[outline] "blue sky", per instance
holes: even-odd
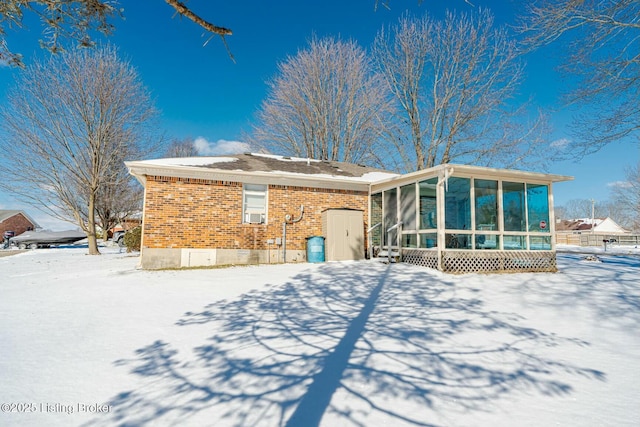
[[[266,81],[276,74],[277,64],[306,46],[311,35],[356,39],[363,47],[368,48],[382,25],[393,24],[406,9],[415,14],[430,13],[437,17],[442,16],[446,7],[469,11],[474,9],[463,0],[436,1],[432,0],[390,0],[390,9],[380,6],[374,11],[375,0],[310,2],[297,0],[226,2],[213,2],[206,0],[190,0],[189,5],[200,15],[217,25],[231,28],[234,33],[226,40],[237,62],[232,62],[219,38],[215,37],[203,47],[208,37],[202,29],[186,19],[174,17],[173,9],[161,0],[121,0],[126,20],[115,20],[116,32],[109,40],[138,70],[143,81],[153,95],[162,114],[160,124],[168,139],[189,137],[198,139],[212,154],[233,146],[242,149],[242,134],[250,131],[253,118],[266,93]],[[637,146],[614,144],[579,161],[549,163],[547,172],[575,176],[575,181],[554,185],[555,203],[561,205],[572,199],[582,198],[603,201],[609,198],[612,184],[624,180],[624,167],[637,163],[640,153]],[[528,77],[521,89],[522,97],[534,97],[534,101],[543,108],[559,107],[559,91],[565,83],[554,69],[554,59],[558,54],[551,47],[528,57]],[[23,53],[27,64],[34,55],[43,56],[48,54],[37,47],[42,30],[37,22],[26,21],[29,28],[7,33],[10,49]],[[475,0],[473,4],[490,8],[496,17],[496,23],[515,23],[514,18],[526,2],[513,0]],[[25,209],[45,227],[60,228],[54,221],[0,192],[0,209]],[[552,116],[553,134],[550,143],[570,138],[568,126],[571,113],[560,111]],[[0,65],[0,102],[5,102],[5,94],[19,70]]]

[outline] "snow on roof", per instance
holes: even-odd
[[[291,161],[314,162],[321,162],[321,160],[308,158],[304,158],[285,156],[269,154],[259,153],[246,153],[253,156],[262,157],[280,160],[283,161]]]
[[[245,153],[220,157],[200,157],[150,160],[130,162],[126,162],[132,174],[140,179],[144,176],[165,176],[221,180],[235,180],[241,182],[258,181],[263,184],[265,178],[274,177],[271,181],[286,185],[319,186],[325,188],[348,187],[353,190],[364,185],[390,185],[396,183],[397,177],[406,180],[418,179],[423,176],[444,173],[451,171],[468,175],[485,175],[551,182],[571,180],[572,177],[514,170],[499,169],[465,165],[454,165],[446,164],[403,175],[389,171],[357,164],[259,153]]]
[[[559,220],[556,226],[556,231],[589,231],[593,228],[594,232],[605,233],[624,233],[628,232],[609,217],[604,218],[594,218],[593,220],[590,218],[580,218],[568,220]]]
[[[126,162],[133,173],[138,175],[167,173],[183,176],[190,171],[200,177],[204,174],[233,175],[276,176],[280,178],[305,179],[327,181],[329,180],[364,184],[399,176],[398,174],[384,170],[351,163],[283,156],[258,153],[246,153],[221,157],[201,157],[147,160],[136,162]],[[151,169],[158,166],[161,170]]]
[[[239,159],[232,157],[181,157],[177,158],[166,158],[147,160],[143,161],[149,165],[168,166],[207,166],[219,163],[227,163],[236,161]]]
[[[613,233],[624,233],[628,231],[623,228],[610,218],[604,218],[600,223],[595,226],[594,230],[598,232]]]
[[[368,172],[370,173],[365,173],[361,178],[362,180],[370,182],[375,182],[394,177],[400,176],[399,174],[388,172]]]

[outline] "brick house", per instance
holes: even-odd
[[[259,154],[247,153],[233,156],[166,159],[126,162],[130,172],[143,184],[145,191],[142,225],[141,264],[145,269],[256,263],[298,262],[306,260],[311,237],[324,236],[326,260],[363,259],[365,252],[383,254],[408,262],[454,273],[485,271],[556,271],[555,234],[552,183],[573,179],[567,176],[462,165],[443,165],[403,175],[353,164]]]
[[[631,232],[622,227],[609,217],[603,218],[585,218],[566,220],[567,219],[557,220],[556,227],[556,232],[559,233],[592,232],[598,234],[630,234]]]
[[[560,219],[556,219],[556,236],[557,242],[561,244],[590,246],[592,245],[603,246],[605,238],[607,240],[614,238],[618,241],[622,241],[621,237],[626,235],[631,237],[631,231],[627,230],[622,227],[609,217],[604,218],[598,218]]]
[[[127,162],[128,169],[145,187],[141,252],[141,266],[148,269],[216,265],[256,263],[297,262],[306,260],[307,237],[323,235],[323,219],[332,211],[361,211],[359,226],[347,225],[358,229],[351,233],[362,237],[354,244],[353,259],[361,259],[365,255],[369,189],[371,182],[396,176],[397,174],[352,164],[258,154],[247,153],[233,156],[165,159]]]
[[[0,240],[6,231],[13,231],[16,236],[30,230],[34,230],[40,227],[36,221],[34,220],[22,210],[0,210]]]

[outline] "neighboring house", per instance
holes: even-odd
[[[559,233],[573,233],[592,232],[596,234],[629,234],[630,232],[619,225],[609,217],[604,218],[594,218],[596,219],[587,218],[567,220],[558,220],[556,226],[556,231]]]
[[[26,231],[34,230],[40,227],[36,221],[34,220],[22,210],[0,210],[0,240],[6,231],[13,231],[16,236],[25,232]]]
[[[604,240],[607,240],[614,236],[630,235],[630,231],[625,229],[619,225],[609,217],[604,218],[586,218],[566,220],[567,219],[558,219],[556,223],[556,236],[558,243],[572,245],[592,246],[595,245],[602,246]]]
[[[108,233],[110,237],[115,232],[123,231],[127,231],[137,227],[141,226],[142,222],[142,212],[137,212],[134,214],[130,215],[110,229]]]
[[[458,165],[444,165],[404,175],[347,163],[248,153],[230,156],[165,159],[126,162],[130,172],[143,184],[145,191],[142,225],[141,266],[150,269],[232,264],[292,262],[305,261],[312,242],[323,235],[326,260],[362,259],[371,247],[410,262],[451,272],[486,271],[556,271],[552,183],[572,179],[566,176]]]

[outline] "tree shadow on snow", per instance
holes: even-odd
[[[593,312],[597,321],[615,322],[622,326],[636,329],[640,327],[640,288],[638,280],[638,273],[640,269],[640,258],[631,256],[618,256],[598,255],[597,261],[588,261],[583,254],[561,254],[559,259],[563,277],[559,281],[553,280],[543,281],[533,279],[526,281],[518,291],[524,294],[535,295],[538,303],[542,306],[571,307],[582,307]]]
[[[97,419],[89,425],[165,425],[204,421],[209,425],[258,426],[315,426],[320,425],[363,426],[376,419],[389,425],[434,426],[433,415],[485,410],[487,404],[507,394],[521,392],[559,396],[571,393],[571,385],[561,380],[569,374],[604,380],[604,373],[541,356],[537,350],[547,346],[584,344],[520,325],[522,319],[517,314],[489,311],[469,288],[460,289],[445,276],[416,266],[363,263],[327,263],[291,278],[285,285],[250,292],[235,300],[212,303],[201,311],[186,313],[177,323],[186,335],[190,328],[207,328],[213,335],[191,351],[180,351],[169,342],[159,340],[137,350],[134,358],[115,362],[140,378],[142,387],[122,392],[111,400],[112,410],[108,417]]]

